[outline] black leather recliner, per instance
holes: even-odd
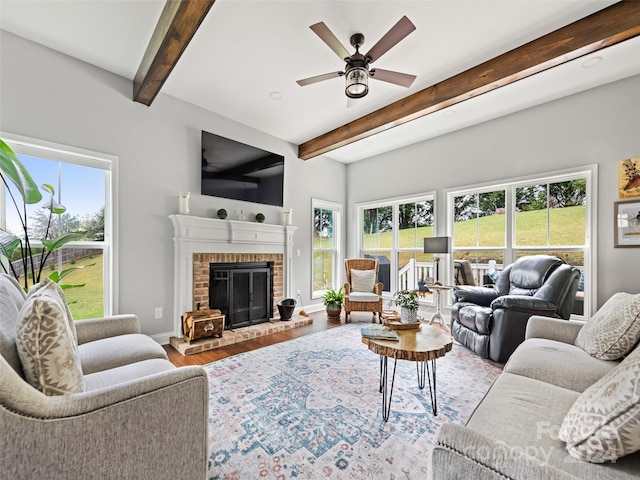
[[[542,255],[534,255],[520,258],[501,272],[493,288],[470,286],[458,286],[453,289],[453,304],[451,309],[452,325],[452,332],[454,339],[483,357],[502,363],[506,362],[517,346],[524,341],[526,325],[530,316],[537,315],[566,319],[570,317],[579,281],[580,273],[578,269],[567,264],[557,257]]]

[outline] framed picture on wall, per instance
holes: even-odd
[[[632,158],[620,161],[619,164],[619,197],[623,198],[640,197],[640,157],[636,158]]]
[[[639,200],[621,201],[614,203],[614,247],[640,247],[640,198]]]

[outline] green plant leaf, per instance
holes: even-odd
[[[73,285],[65,284],[61,284],[59,285],[61,289],[65,290],[73,288],[80,288],[86,286],[86,282],[85,284],[77,284]]]
[[[0,249],[3,255],[9,259],[9,262],[13,257],[15,251],[21,244],[20,238],[12,234],[0,229]]]
[[[6,175],[15,185],[20,192],[25,204],[33,204],[37,203],[42,199],[42,195],[32,177],[10,147],[6,143],[0,139],[0,171]]]
[[[66,211],[66,207],[58,203],[55,199],[55,191],[54,187],[50,184],[43,184],[40,188],[50,194],[50,199],[49,204],[43,207],[49,209],[52,213],[60,215]]]
[[[73,267],[71,267],[60,272],[55,271],[50,274],[48,278],[57,283],[58,283],[66,276],[70,273],[74,271],[82,269],[86,267],[96,265],[95,261],[94,263]]]
[[[84,237],[87,231],[78,231],[64,234],[56,238],[51,240],[47,240],[43,239],[42,243],[48,251],[52,251],[72,241],[78,240]]]

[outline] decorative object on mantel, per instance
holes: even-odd
[[[632,200],[628,201],[620,201],[614,203],[614,248],[629,247],[640,247],[640,200]]]
[[[226,209],[225,209],[222,208],[217,211],[217,215],[219,219],[226,219],[228,214],[227,213]]]
[[[240,221],[244,221],[246,220],[246,216],[244,215],[243,210],[240,210],[240,215],[239,213],[238,220]]]
[[[257,213],[255,217],[255,220],[259,223],[263,223],[265,220],[265,215],[261,213]]]
[[[625,198],[640,197],[640,157],[623,160],[619,162],[619,198]]]
[[[189,204],[190,196],[190,192],[186,192],[188,193],[180,193],[178,194],[179,204],[179,214],[186,215],[188,215],[190,211]]]
[[[290,225],[292,225],[292,215],[293,209],[291,209],[283,211],[284,220],[284,224],[285,226]]]

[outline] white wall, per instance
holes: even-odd
[[[640,75],[533,108],[349,165],[347,170],[348,218],[355,218],[354,203],[437,190],[438,214],[444,219],[445,196],[443,191],[451,188],[598,163],[597,303],[598,307],[616,291],[640,292],[640,248],[613,248],[613,203],[618,200],[618,161],[640,155]],[[355,254],[355,226],[349,221],[347,253]],[[384,186],[384,195],[380,195],[380,189],[372,189],[371,185]]]
[[[134,313],[140,316],[143,332],[160,336],[173,329],[173,260],[172,227],[167,215],[178,212],[177,192],[192,192],[191,215],[213,216],[218,208],[226,208],[232,217],[242,208],[249,218],[259,211],[266,215],[266,223],[282,223],[281,208],[198,195],[200,184],[201,129],[285,155],[285,208],[294,207],[294,224],[298,227],[294,240],[302,255],[293,259],[292,292],[300,288],[305,304],[309,304],[310,280],[311,197],[315,197],[340,203],[345,203],[345,166],[326,157],[307,162],[298,159],[296,146],[161,93],[150,108],[132,101],[132,82],[128,80],[0,30],[0,131],[114,155],[119,158],[117,195],[119,204],[117,290],[119,301],[118,311]],[[153,320],[154,307],[163,307],[164,319]]]

